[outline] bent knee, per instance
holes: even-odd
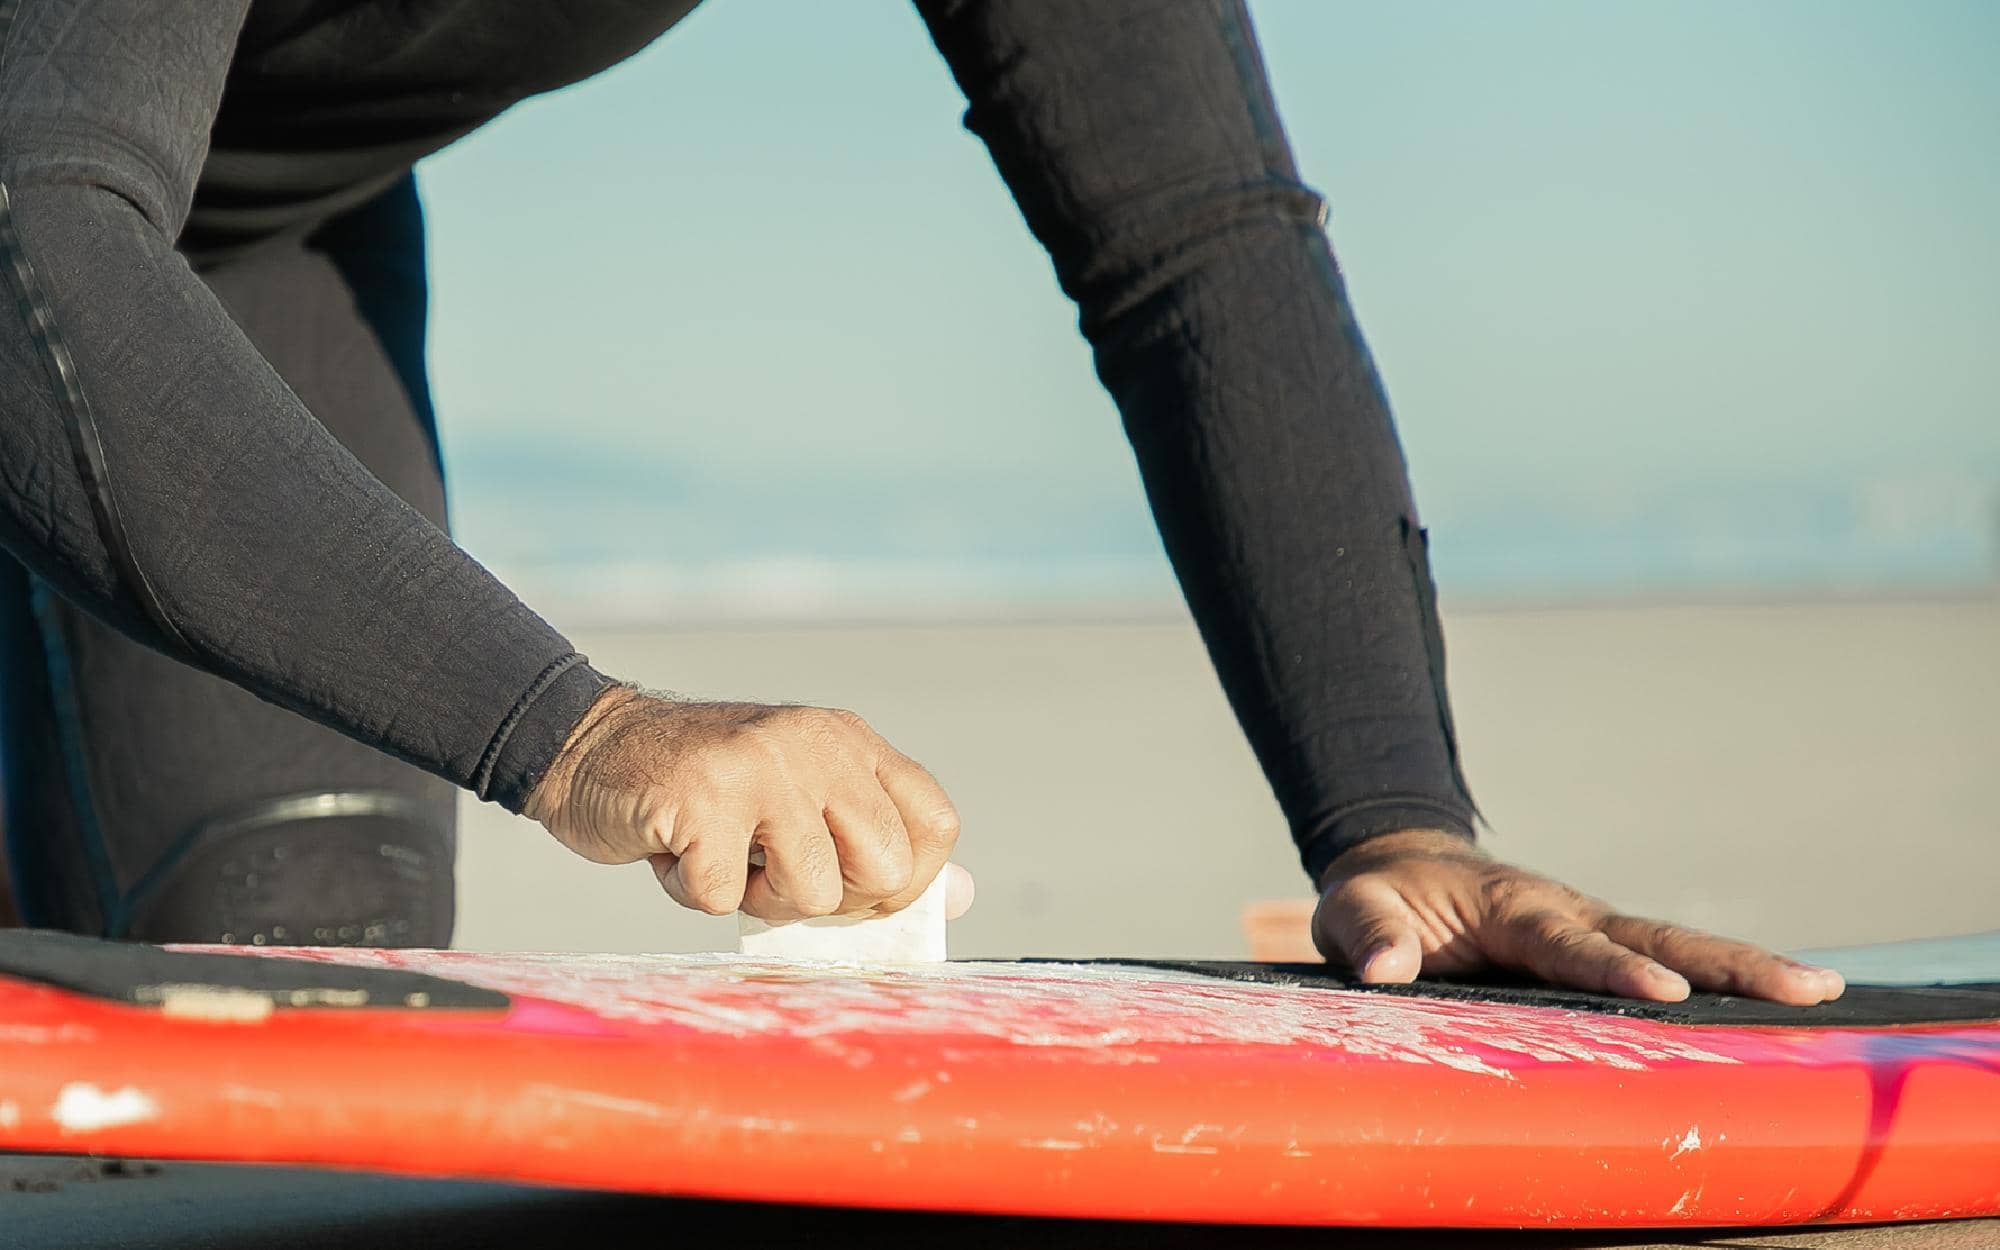
[[[200,831],[184,858],[162,870],[134,899],[126,937],[141,941],[276,945],[447,946],[453,925],[455,836],[451,826],[428,806],[390,791],[365,791],[293,796]]]

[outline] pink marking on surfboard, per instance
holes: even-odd
[[[540,998],[517,999],[512,1005],[508,1017],[509,1027],[522,1031],[568,1036],[591,1037],[617,1036],[617,1030],[610,1027],[597,1015],[571,1004]]]

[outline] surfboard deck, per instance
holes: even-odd
[[[735,1200],[1027,1215],[1305,1225],[1618,1228],[1933,1219],[2000,1212],[2000,987],[1851,992],[1846,1014],[1719,1002],[1706,1018],[1548,992],[1443,987],[1416,996],[1349,989],[1313,970],[1194,964],[961,963],[924,968],[781,964],[723,956],[570,956],[338,949],[153,949],[31,934],[0,936],[0,1149],[302,1164]]]

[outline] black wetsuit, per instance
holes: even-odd
[[[568,731],[609,680],[449,540],[423,357],[425,302],[421,222],[410,166],[524,98],[589,76],[646,45],[693,6],[668,0],[255,0],[21,0],[0,3],[0,539],[14,558],[1,585],[9,842],[16,887],[31,923],[147,938],[444,943],[451,925],[452,786],[519,810]],[[1321,201],[1298,179],[1239,0],[919,0],[921,15],[971,105],[967,115],[1053,262],[1125,423],[1172,561],[1223,682],[1312,870],[1368,835],[1415,824],[1469,832],[1473,813],[1455,758],[1431,581],[1389,412],[1322,230]]]

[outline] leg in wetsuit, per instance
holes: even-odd
[[[447,945],[452,930],[456,789],[447,783],[140,645],[70,605],[9,557],[0,557],[0,725],[4,729],[7,847],[18,905],[25,923],[117,938],[279,944]],[[444,489],[423,360],[426,296],[421,215],[412,179],[301,239],[280,239],[203,270],[202,276],[244,330],[315,414],[374,474],[432,521],[444,522]]]

